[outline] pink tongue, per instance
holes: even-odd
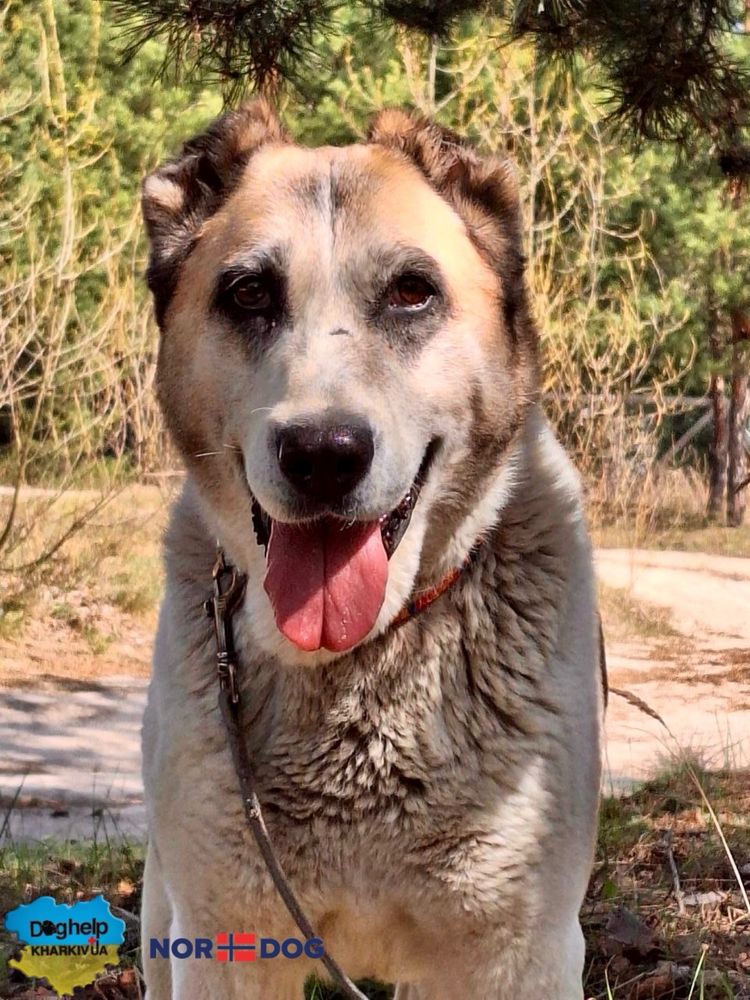
[[[294,525],[273,521],[267,553],[267,570],[263,586],[271,601],[279,630],[300,649],[311,651],[324,647],[333,651],[345,651],[360,642],[373,627],[384,599],[388,570],[387,556],[382,541],[379,522],[357,523],[350,527],[334,521],[324,521],[309,525]]]

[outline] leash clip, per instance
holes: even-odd
[[[213,622],[216,645],[217,672],[221,689],[228,692],[231,704],[235,705],[239,704],[239,691],[237,675],[237,666],[232,625],[232,617],[243,597],[246,584],[246,576],[238,571],[236,567],[227,565],[223,550],[219,549],[212,572],[213,582],[213,596],[204,603],[204,608],[208,618]]]

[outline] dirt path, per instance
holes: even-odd
[[[147,682],[142,679],[116,676],[71,687],[56,687],[0,689],[0,828],[7,816],[11,836],[20,839],[52,836],[62,839],[91,839],[95,836],[142,836],[145,826],[140,769],[140,730]],[[17,793],[15,807],[10,808]]]
[[[728,648],[738,645],[750,647],[750,559],[685,552],[648,550],[608,549],[598,551],[596,558],[599,578],[608,585],[628,589],[634,598],[668,610],[675,626],[683,635]]]
[[[607,720],[608,783],[615,789],[643,778],[681,749],[712,765],[745,766],[750,765],[750,560],[671,551],[601,550],[597,553],[597,568],[600,582],[640,604],[666,610],[673,628],[661,637],[607,640],[610,685],[632,692],[660,715],[673,734],[673,739],[660,723],[617,696],[611,697]]]
[[[611,686],[630,691],[662,716],[676,738],[676,744],[660,724],[618,696],[611,697],[607,721],[607,788],[626,788],[653,771],[681,746],[713,764],[750,764],[750,560],[672,552],[604,550],[597,553],[597,570],[609,596],[604,604]],[[90,837],[105,827],[107,833],[141,834],[144,828],[139,755],[140,721],[145,695],[145,674],[150,634],[131,631],[122,647],[115,642],[98,661],[99,669],[74,670],[86,660],[83,649],[66,651],[39,641],[25,648],[34,668],[13,684],[10,669],[19,665],[6,662],[5,688],[0,687],[0,828],[17,788],[23,783],[18,803],[9,816],[11,834],[18,837]],[[671,626],[652,636],[615,628],[614,613],[606,608],[621,599],[666,610]],[[127,668],[140,676],[116,677],[118,652]],[[69,680],[59,677],[63,655],[70,656]],[[43,633],[45,622],[34,627]]]

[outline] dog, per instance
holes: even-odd
[[[290,139],[269,104],[258,99],[224,115],[143,182],[142,205],[150,247],[148,277],[160,331],[157,396],[188,473],[165,538],[166,583],[143,730],[143,765],[149,832],[143,903],[143,952],[149,1000],[297,1000],[320,965],[312,956],[245,963],[150,957],[150,940],[213,938],[220,932],[249,930],[281,940],[298,935],[250,834],[219,708],[214,638],[204,612],[218,541],[229,563],[248,578],[234,621],[245,740],[274,849],[323,946],[354,980],[368,977],[396,984],[396,1000],[582,999],[584,941],[578,917],[593,860],[600,778],[601,691],[594,576],[579,479],[540,411],[538,341],[525,283],[516,171],[503,157],[483,157],[461,138],[413,112],[389,109],[376,115],[365,142],[343,147],[302,148]]]

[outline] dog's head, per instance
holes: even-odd
[[[258,100],[225,116],[143,183],[143,209],[152,248],[148,276],[161,331],[158,383],[163,412],[195,482],[212,527],[235,562],[249,573],[248,599],[256,641],[270,651],[302,662],[345,651],[387,627],[416,587],[429,586],[463,560],[481,532],[493,524],[508,480],[508,453],[536,387],[536,338],[525,291],[517,193],[513,170],[505,159],[482,159],[457,136],[417,116],[389,109],[375,118],[367,143],[346,147],[300,148],[289,141],[268,105]]]

